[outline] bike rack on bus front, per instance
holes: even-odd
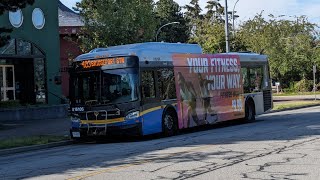
[[[98,116],[100,112],[104,112],[105,114],[105,120],[107,120],[108,114],[109,113],[105,110],[101,110],[97,111],[87,111],[86,113],[87,129],[87,134],[89,134],[90,127],[91,128],[99,128],[103,127],[103,126],[99,125],[94,125],[90,126],[88,115],[88,113],[93,113],[95,115],[96,119],[97,120],[98,120]],[[104,130],[106,135],[107,129],[107,123],[104,124],[104,126]],[[97,133],[97,129],[95,130],[95,134]]]

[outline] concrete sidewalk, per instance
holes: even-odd
[[[13,121],[1,121],[0,126],[0,141],[6,139],[21,137],[26,137],[44,135],[68,136],[69,136],[70,119],[68,118],[59,118],[57,119],[49,119],[35,120]]]

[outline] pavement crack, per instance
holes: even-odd
[[[143,172],[148,172],[153,173],[161,170],[168,167],[172,166],[174,163],[172,164],[170,164],[156,169],[151,171],[147,171],[143,170]]]
[[[307,140],[293,144],[288,146],[288,145],[278,148],[275,149],[268,152],[260,153],[260,154],[249,157],[246,157],[250,155],[245,153],[243,156],[243,158],[219,165],[211,167],[199,167],[206,170],[198,171],[196,170],[200,168],[197,168],[193,169],[184,171],[177,172],[181,175],[178,177],[173,179],[181,180],[179,179],[184,179],[193,178],[200,175],[217,170],[223,168],[235,165],[240,163],[246,161],[274,154],[281,152],[284,152],[286,149],[294,147],[320,139],[318,138],[312,138],[314,139]],[[271,165],[267,164],[264,164],[266,165],[261,167],[258,169],[262,170],[266,167]],[[190,171],[194,171],[194,173],[188,174],[186,176],[186,172]],[[289,161],[291,160],[290,158],[285,161]],[[290,175],[287,175],[286,178],[290,177]]]

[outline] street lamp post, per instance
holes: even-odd
[[[316,60],[314,59],[313,65],[314,63],[313,68],[313,82],[314,80],[313,85],[313,90],[314,92],[315,100],[317,100],[316,91],[316,75],[317,69],[316,64]],[[316,49],[320,47],[318,44],[316,47],[313,48],[315,49],[313,53],[316,53]]]
[[[155,40],[156,38],[156,43],[157,41],[157,37],[160,32],[160,30],[164,27],[168,25],[175,24],[180,24],[180,22],[171,22],[163,25],[157,30]]]
[[[233,29],[233,33],[235,33],[235,27],[234,23],[235,15],[234,16],[235,10],[236,4],[237,4],[239,0],[237,0],[235,4],[234,5],[232,13],[233,24],[232,22]]]
[[[230,52],[229,51],[229,35],[228,20],[228,11],[227,4],[227,0],[225,0],[225,31],[226,47],[226,53]]]

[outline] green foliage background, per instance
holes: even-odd
[[[126,44],[149,41],[153,39],[154,35],[154,30],[157,24],[153,10],[154,4],[152,0],[94,0],[96,1],[88,0],[83,0],[77,4],[77,9],[83,18],[85,25],[80,36],[81,43],[81,48],[86,51],[90,50],[97,47],[104,47],[116,45]]]
[[[81,15],[85,25],[79,35],[79,39],[82,50],[87,51],[99,47],[104,47],[125,44],[154,41],[157,30],[163,25],[172,22],[179,22],[179,24],[170,25],[163,27],[158,35],[159,41],[172,42],[198,43],[203,49],[204,53],[218,53],[225,52],[224,9],[219,0],[208,0],[204,11],[200,7],[199,0],[190,0],[189,4],[183,7],[179,6],[174,0],[160,0],[155,3],[153,0],[83,0],[77,4],[75,8]],[[307,16],[298,16],[289,20],[284,17],[276,17],[272,15],[258,14],[253,18],[243,22],[233,29],[231,22],[233,20],[232,13],[228,11],[230,22],[229,22],[230,36],[230,47],[231,51],[248,51],[267,54],[270,61],[270,65],[271,77],[276,81],[280,81],[284,88],[294,87],[295,82],[299,84],[295,87],[301,86],[300,80],[309,80],[313,79],[312,66],[315,65],[320,69],[319,27],[315,24],[309,23]],[[2,0],[0,8],[0,15],[7,11],[13,11],[18,8],[23,8],[28,4],[32,4],[35,0]],[[7,41],[11,30],[0,26],[0,45],[4,45]],[[319,72],[316,75],[319,81]]]
[[[199,0],[191,0],[188,5],[181,7],[173,0],[160,0],[155,3],[151,0],[98,0],[94,1],[88,0],[83,0],[77,4],[77,8],[84,20],[85,24],[83,31],[80,35],[81,44],[83,50],[87,51],[97,47],[104,47],[116,45],[143,42],[154,41],[157,29],[166,23],[175,22],[179,22],[179,24],[165,26],[160,32],[158,36],[159,41],[197,43],[203,48],[204,53],[218,53],[225,52],[225,32],[224,28],[225,24],[224,9],[219,0],[208,0],[205,9],[205,13],[200,7]],[[288,88],[290,84],[305,79],[309,80],[312,79],[312,66],[316,64],[320,68],[320,53],[317,26],[309,22],[306,16],[295,17],[291,20],[271,15],[266,16],[262,13],[258,14],[253,18],[243,22],[233,29],[231,22],[233,19],[232,12],[228,12],[229,17],[230,41],[230,47],[231,51],[251,51],[257,53],[263,53],[267,55],[270,61],[270,65],[271,77],[276,81],[280,81],[284,88]]]

